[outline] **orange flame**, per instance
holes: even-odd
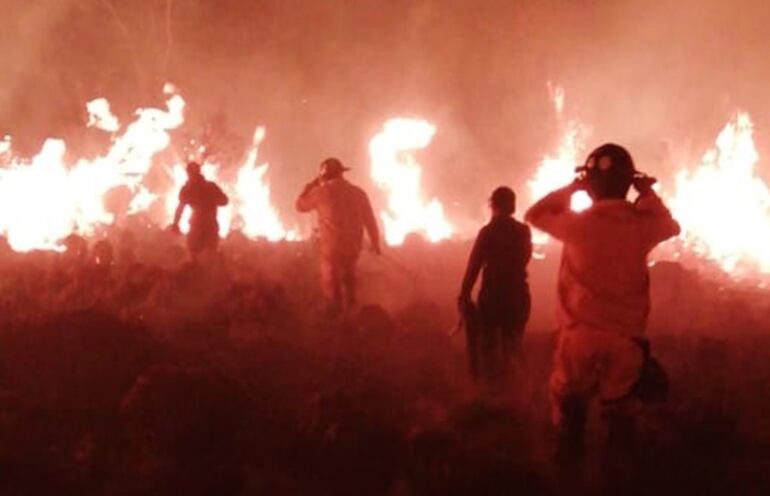
[[[163,202],[168,222],[172,218],[179,190],[186,180],[185,166],[180,163],[170,166],[173,188],[160,194],[150,191],[143,182],[152,165],[155,156],[169,147],[171,141],[170,132],[184,123],[185,102],[172,85],[166,84],[163,91],[167,94],[166,109],[146,108],[136,110],[136,119],[124,128],[111,112],[107,99],[100,98],[87,102],[88,125],[114,134],[111,147],[104,155],[92,160],[79,159],[70,167],[64,161],[66,146],[62,140],[48,139],[38,154],[31,159],[20,158],[12,154],[11,138],[0,139],[0,155],[6,165],[0,169],[0,233],[6,236],[12,248],[18,252],[37,249],[62,250],[60,242],[70,234],[92,235],[98,226],[114,222],[114,216],[105,205],[105,199],[110,190],[125,188],[129,195],[128,213],[147,211],[157,202]],[[233,202],[218,211],[221,236],[227,235],[236,216],[242,220],[244,234],[249,237],[265,237],[271,241],[297,238],[296,234],[283,228],[270,201],[269,188],[265,181],[268,164],[257,164],[258,145],[264,137],[264,128],[258,128],[249,154],[237,173],[235,184],[221,184]],[[218,164],[203,163],[203,174],[216,181]],[[186,229],[189,216],[188,211],[181,225]]]
[[[371,159],[371,178],[388,193],[388,207],[380,215],[384,225],[386,242],[390,245],[400,245],[409,233],[423,233],[430,242],[437,242],[451,237],[453,229],[445,217],[442,205],[436,198],[425,204],[421,193],[421,179],[422,169],[411,152],[426,148],[430,143],[436,131],[436,127],[424,120],[401,118],[396,118],[386,121],[382,130],[371,139],[369,147]]]
[[[269,167],[267,163],[257,164],[259,146],[265,137],[265,128],[260,126],[255,130],[251,148],[244,163],[239,170],[234,188],[238,198],[238,211],[243,223],[242,231],[249,237],[264,237],[270,241],[287,240],[295,240],[299,238],[295,231],[285,229],[280,221],[277,213],[270,200],[270,188],[265,181],[265,175]]]
[[[153,156],[168,146],[170,139],[168,132],[183,123],[184,100],[168,86],[167,109],[139,109],[136,119],[114,142],[107,154],[92,160],[79,159],[71,168],[66,165],[64,159],[66,144],[60,140],[50,139],[45,142],[40,152],[29,161],[12,155],[6,167],[0,170],[0,232],[6,235],[12,248],[18,251],[41,249],[62,250],[59,241],[73,232],[89,236],[98,225],[111,223],[114,219],[104,206],[104,198],[107,191],[120,186],[128,186],[133,198],[140,198],[146,203],[147,191],[142,189],[141,180],[151,166]],[[95,100],[88,105],[91,125],[108,130],[116,130],[119,123],[109,111],[109,104],[105,101]]]
[[[267,184],[265,175],[269,167],[267,163],[258,164],[258,149],[266,134],[265,128],[259,125],[254,132],[251,146],[244,162],[239,168],[232,185],[218,180],[218,164],[205,162],[202,166],[202,173],[208,179],[218,183],[230,198],[231,202],[227,206],[218,209],[217,214],[221,237],[225,237],[230,231],[234,220],[238,219],[241,232],[250,239],[263,238],[273,242],[283,240],[294,241],[299,239],[297,232],[283,227],[276,210],[271,202],[269,185]],[[181,164],[177,164],[170,170],[173,186],[165,197],[165,205],[167,221],[171,221],[178,202],[178,194],[187,179],[186,168]],[[180,223],[180,231],[188,232],[190,212],[188,208],[184,213]]]
[[[583,153],[585,148],[585,140],[589,132],[588,128],[576,119],[564,120],[563,115],[565,96],[564,90],[559,86],[553,87],[549,84],[549,90],[556,114],[560,130],[560,138],[555,155],[546,155],[541,162],[532,179],[527,182],[532,202],[536,201],[552,191],[570,183],[575,178],[575,168],[581,161],[580,157]],[[579,191],[572,195],[571,205],[572,211],[581,211],[592,205],[589,196],[584,191]],[[534,232],[533,237],[534,244],[543,244],[547,242],[548,236],[541,232]]]
[[[732,120],[725,126],[716,139],[716,147],[706,152],[698,168],[691,172],[682,171],[675,178],[675,194],[670,200],[671,210],[683,227],[682,238],[686,246],[701,255],[718,263],[724,270],[740,277],[758,273],[770,274],[770,203],[770,189],[756,174],[755,169],[759,156],[753,141],[753,126],[750,116],[744,112],[738,112]]]

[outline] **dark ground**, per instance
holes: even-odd
[[[2,268],[2,327],[0,331],[0,493],[7,494],[444,494],[580,494],[578,486],[559,486],[549,461],[553,447],[546,390],[553,336],[541,326],[531,329],[524,342],[524,369],[511,387],[494,392],[475,390],[467,379],[463,337],[447,333],[454,323],[450,295],[467,246],[414,246],[391,252],[387,261],[362,260],[363,299],[372,302],[376,293],[385,308],[368,305],[334,326],[318,318],[313,306],[318,297],[312,250],[306,244],[262,245],[230,239],[224,246],[224,265],[201,272],[181,263],[173,251],[149,262],[138,245],[130,256],[116,249],[116,264],[106,268],[67,254],[6,255]],[[589,491],[630,494],[767,494],[770,489],[770,396],[770,335],[757,327],[720,335],[703,331],[654,333],[653,348],[669,372],[672,388],[670,402],[645,416],[637,460],[623,486],[602,486],[601,477],[589,475]],[[593,441],[587,471],[594,474],[602,444]]]

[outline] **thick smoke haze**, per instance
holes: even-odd
[[[425,194],[442,199],[450,218],[465,231],[484,217],[484,199],[498,183],[508,183],[521,192],[541,158],[553,148],[559,134],[546,83],[550,81],[566,90],[566,114],[591,126],[588,147],[610,140],[628,144],[641,169],[667,176],[673,168],[695,163],[736,109],[748,110],[756,122],[759,153],[767,149],[766,83],[770,78],[767,30],[770,14],[763,1],[584,1],[552,0],[533,2],[404,0],[256,1],[230,0],[2,0],[0,42],[3,66],[0,76],[0,132],[12,135],[21,154],[33,154],[48,136],[66,138],[72,155],[97,153],[105,137],[85,128],[84,102],[99,96],[107,97],[124,123],[137,106],[162,105],[162,84],[168,80],[179,86],[189,106],[183,133],[198,137],[206,125],[245,145],[257,123],[268,128],[260,158],[269,162],[273,198],[283,215],[290,217],[292,199],[323,157],[335,154],[354,167],[353,179],[369,187],[367,142],[388,117],[417,115],[438,125],[435,141],[419,157],[424,166]]]

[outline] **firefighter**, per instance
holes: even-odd
[[[321,263],[321,285],[330,313],[336,315],[354,305],[356,300],[356,291],[355,268],[362,246],[364,229],[367,231],[373,253],[380,254],[380,241],[377,223],[367,194],[360,188],[350,183],[342,175],[348,169],[337,158],[328,158],[321,163],[319,176],[306,186],[296,200],[295,207],[300,212],[317,211]]]
[[[193,262],[197,262],[203,253],[216,251],[219,240],[219,228],[217,218],[217,209],[228,204],[228,198],[220,188],[214,183],[205,179],[201,172],[200,164],[191,161],[187,166],[188,179],[179,194],[179,202],[171,228],[172,232],[179,232],[179,224],[186,205],[192,209],[187,237],[187,246]]]
[[[467,347],[471,372],[474,380],[482,379],[488,382],[494,382],[506,376],[512,359],[519,347],[530,312],[530,297],[526,268],[532,253],[531,231],[527,225],[518,221],[514,217],[516,196],[512,189],[503,186],[494,190],[489,201],[492,214],[491,220],[479,231],[470,255],[458,299],[458,307],[466,323]],[[477,306],[472,301],[472,291],[478,275],[483,270]]]
[[[572,183],[547,195],[530,208],[524,220],[564,243],[558,281],[558,339],[549,386],[552,405],[552,419],[558,434],[557,460],[582,460],[584,434],[589,404],[598,399],[610,438],[628,436],[633,430],[633,408],[625,408],[635,401],[633,393],[648,366],[648,344],[644,336],[650,305],[647,255],[659,243],[679,234],[681,228],[652,188],[655,179],[637,172],[629,151],[616,144],[608,143],[597,148],[588,157],[579,177]],[[573,192],[584,189],[594,201],[589,208],[579,213],[570,210],[570,199]],[[632,185],[639,194],[634,204],[626,200],[627,194]],[[613,426],[624,426],[625,431],[612,432]]]

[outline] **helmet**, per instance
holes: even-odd
[[[587,158],[584,166],[577,169],[584,174],[590,196],[594,199],[625,199],[637,173],[634,166],[633,160],[629,152],[621,146],[613,143],[607,143],[593,150]]]
[[[192,161],[187,164],[187,174],[191,176],[196,175],[200,175],[201,173],[201,168],[200,164],[194,161]]]
[[[339,159],[331,157],[324,160],[320,165],[320,176],[325,179],[330,179],[341,176],[344,172],[350,170],[350,169],[344,166]]]
[[[515,210],[516,197],[514,191],[510,188],[506,186],[500,186],[494,190],[490,198],[490,203],[493,208],[505,214],[512,214]]]

